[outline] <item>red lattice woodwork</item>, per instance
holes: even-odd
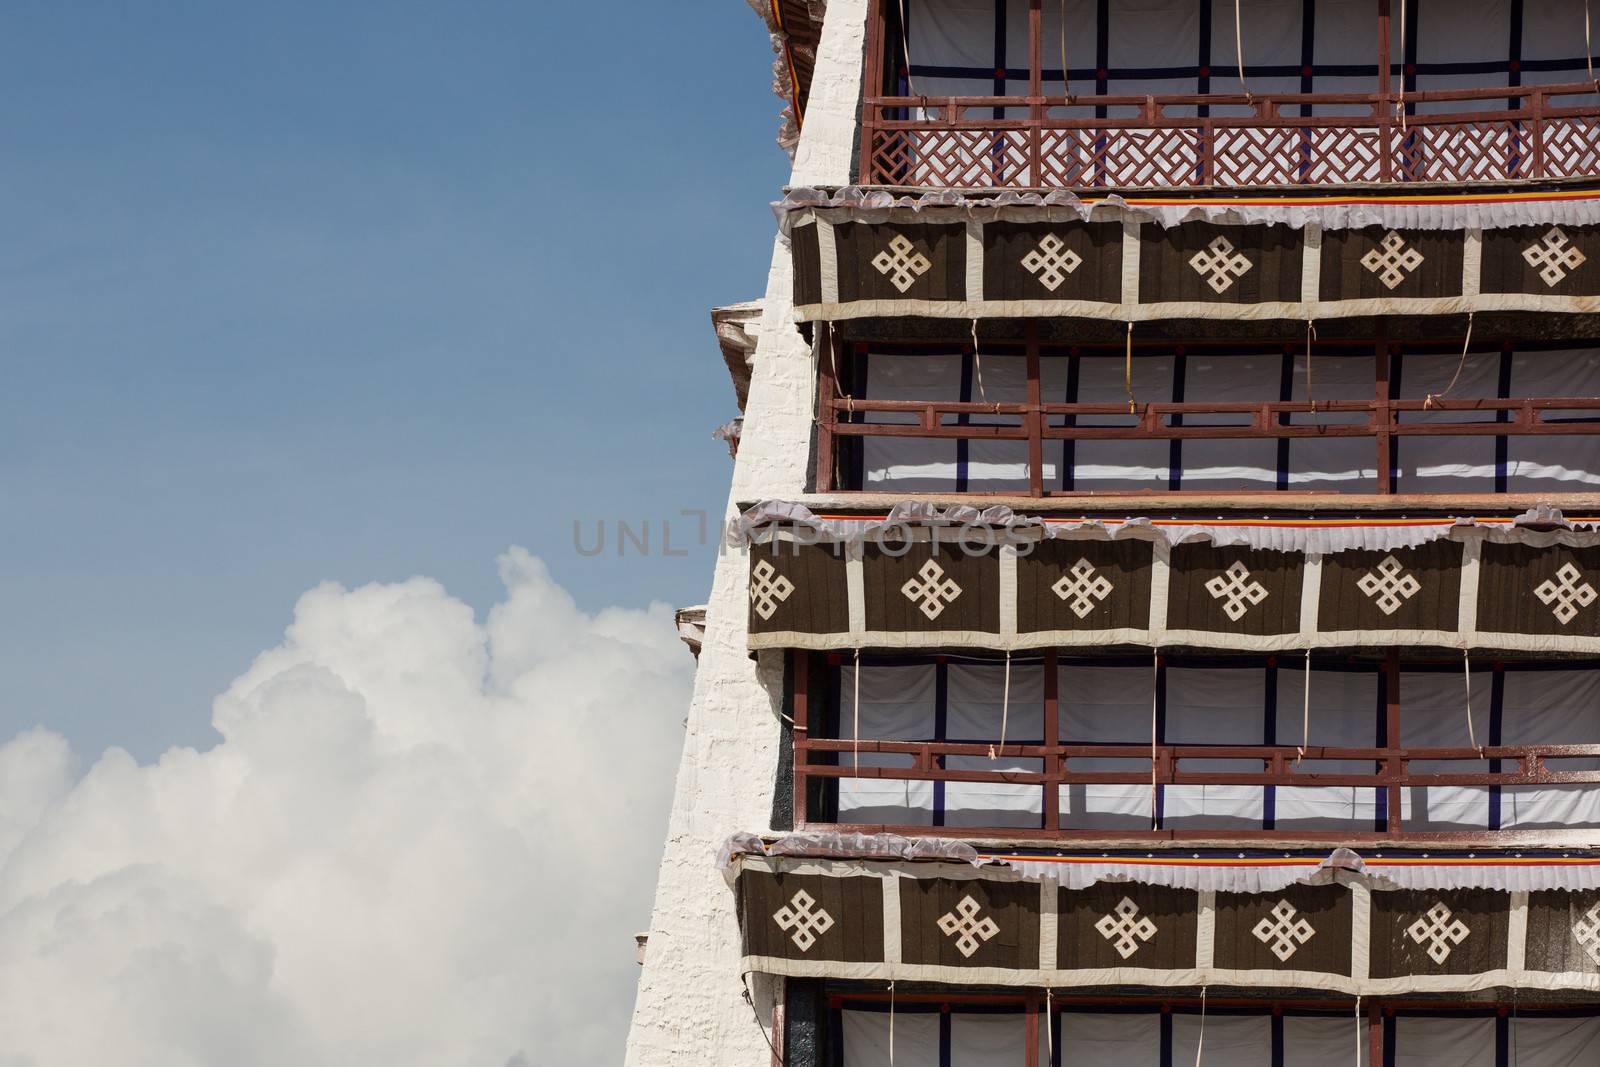
[[[850,778],[899,781],[960,782],[1041,786],[1043,795],[1041,828],[850,824],[851,831],[1009,839],[1059,839],[1144,842],[1197,840],[1338,842],[1347,845],[1399,842],[1461,845],[1600,844],[1600,831],[1587,829],[1472,831],[1411,831],[1403,823],[1402,789],[1418,787],[1586,785],[1600,789],[1600,771],[1552,770],[1545,761],[1600,757],[1600,744],[1426,748],[1401,746],[1401,661],[1398,651],[1390,649],[1382,666],[1385,688],[1385,744],[1361,748],[1307,747],[1303,752],[1293,745],[1109,745],[1059,737],[1058,654],[1044,652],[1043,744],[906,742],[815,737],[810,717],[813,698],[821,693],[822,654],[790,652],[794,742],[793,797],[796,829],[833,825],[812,816],[813,790],[809,783]],[[1385,825],[1383,830],[1087,829],[1062,826],[1060,787],[1069,785],[1357,787],[1385,791]],[[1037,760],[1040,771],[971,769],[974,756]],[[1142,767],[1116,771],[1073,771],[1074,759],[1119,759],[1144,762]],[[1185,770],[1185,761],[1258,760],[1260,771]],[[1296,773],[1301,759],[1369,765],[1373,770]],[[910,756],[910,765],[889,767],[854,765],[854,753]],[[1459,764],[1459,772],[1415,773],[1409,765],[1423,762]],[[968,757],[961,770],[946,766],[951,757]]]
[[[1401,93],[1390,77],[1388,2],[1377,2],[1377,91],[1366,93],[1183,94],[1152,96],[1044,96],[1041,89],[1039,0],[1032,0],[1029,24],[1031,69],[1027,96],[900,96],[870,91],[864,100],[858,182],[874,186],[966,188],[1139,188],[1309,186],[1399,182],[1460,184],[1587,177],[1600,173],[1600,105],[1592,83],[1482,87]],[[874,0],[867,86],[891,85],[901,57],[881,0]]]

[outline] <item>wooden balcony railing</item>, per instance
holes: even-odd
[[[837,367],[853,355],[841,341],[823,340],[836,349],[818,365],[818,492],[856,489],[841,472],[840,451],[867,437],[1026,442],[1029,496],[1079,495],[1047,488],[1043,445],[1049,441],[1115,441],[1209,439],[1365,438],[1372,441],[1373,492],[1394,493],[1392,442],[1401,437],[1600,436],[1600,397],[1398,398],[1390,396],[1390,357],[1396,352],[1382,335],[1373,342],[1373,391],[1370,399],[1166,402],[1044,403],[1037,324],[1029,321],[1021,353],[1026,357],[1026,402],[878,400],[841,395]],[[1081,346],[1084,351],[1121,354],[1116,346]],[[1361,343],[1342,342],[1326,348],[1359,349]],[[995,346],[995,351],[1015,355],[1019,346]]]
[[[1400,657],[1392,650],[1382,666],[1385,692],[1384,745],[1367,747],[1264,745],[1101,744],[1059,737],[1058,655],[1045,653],[1042,744],[912,742],[812,737],[811,709],[815,668],[805,653],[793,653],[794,808],[796,827],[834,825],[816,815],[819,782],[850,780],[981,783],[1040,786],[1042,811],[1039,828],[975,825],[973,811],[967,808],[961,827],[849,824],[854,831],[1005,839],[1107,841],[1282,841],[1483,845],[1600,844],[1600,829],[1415,831],[1404,824],[1403,789],[1442,787],[1509,787],[1585,785],[1600,789],[1600,770],[1554,770],[1549,761],[1600,758],[1600,743],[1467,747],[1406,747],[1401,744]],[[1383,793],[1382,829],[1175,829],[1162,825],[1155,789],[1168,786],[1220,786],[1372,789]],[[1065,825],[1060,807],[1061,786],[1110,784],[1151,789],[1151,821],[1142,828],[1088,829]],[[971,769],[975,759],[1037,760],[1039,771]],[[1259,761],[1259,771],[1184,769],[1185,761]],[[1143,765],[1115,771],[1074,770],[1075,759],[1117,759]],[[1353,766],[1336,772],[1298,770],[1303,761],[1345,761]],[[888,754],[911,758],[905,766],[863,766],[857,760]],[[1413,772],[1411,764],[1420,762],[1460,764],[1459,772]],[[948,767],[950,757],[967,757],[963,768]]]
[[[889,91],[900,84],[906,53],[894,0],[872,0],[857,182],[864,185],[954,188],[1142,188],[1308,186],[1419,182],[1459,184],[1573,178],[1600,175],[1600,97],[1591,81],[1549,85],[1509,85],[1410,91],[1391,53],[1391,0],[1375,0],[1372,92],[1308,93],[1046,96],[1043,91],[1042,0],[1028,4],[1028,93],[1015,96],[905,96]]]
[[[1406,94],[1403,107],[1459,105],[1400,118],[1401,99],[1388,92],[1243,95],[1114,96],[1078,98],[1069,106],[1059,97],[869,97],[864,112],[860,174],[863,185],[966,188],[1140,188],[1308,186],[1403,182],[1472,183],[1587,177],[1600,173],[1600,100],[1591,84],[1570,85],[1449,90]],[[990,118],[998,107],[1009,117]]]

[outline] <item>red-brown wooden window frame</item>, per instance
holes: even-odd
[[[1041,380],[1041,344],[1037,320],[1027,320],[1022,344],[1026,363],[1026,400],[1022,403],[856,399],[839,386],[839,366],[872,346],[839,338],[833,330],[822,330],[817,375],[815,488],[819,493],[861,491],[840,488],[841,439],[900,437],[923,439],[1026,441],[1028,449],[1028,493],[1035,497],[1087,497],[1108,495],[1101,492],[1046,490],[1044,483],[1044,441],[1066,440],[1372,438],[1377,494],[1394,495],[1391,441],[1404,436],[1543,436],[1600,434],[1600,422],[1546,422],[1547,411],[1600,410],[1600,397],[1426,398],[1395,399],[1389,395],[1392,364],[1402,347],[1388,341],[1386,324],[1379,319],[1375,337],[1364,342],[1338,341],[1346,351],[1354,344],[1369,344],[1373,353],[1373,397],[1369,400],[1218,402],[1043,403]],[[1404,415],[1422,412],[1504,412],[1504,421],[1405,422]],[[1365,423],[1284,422],[1286,414],[1367,415]],[[1130,415],[1130,407],[1138,422],[1126,426],[1077,425],[1074,416]],[[961,415],[1014,417],[1016,425],[970,425],[944,421]],[[1197,425],[1191,417],[1250,414],[1250,425]],[[913,414],[918,423],[871,423],[863,420],[873,413]],[[1056,349],[1122,355],[1123,345],[1052,346]],[[1262,490],[1268,494],[1293,499],[1337,497],[1337,493]],[[1193,347],[1238,351],[1240,342],[1202,342]],[[1304,352],[1304,340],[1280,341],[1285,351]],[[1161,351],[1185,348],[1162,341]],[[1135,341],[1133,359],[1147,344]],[[1068,425],[1050,425],[1059,418]]]
[[[1559,106],[1556,99],[1593,93],[1590,83],[1395,92],[1392,75],[1390,0],[1373,0],[1377,91],[1369,93],[1308,93],[1043,96],[1042,87],[1042,0],[1029,0],[1029,90],[1026,96],[902,96],[892,92],[904,59],[897,28],[898,0],[870,0],[866,71],[857,177],[858,184],[981,188],[1019,185],[1002,173],[985,182],[917,179],[903,172],[910,137],[949,130],[975,133],[979,141],[916,144],[917,164],[933,178],[967,177],[975,145],[988,136],[991,148],[1022,156],[1034,187],[1245,187],[1342,184],[1348,181],[1460,183],[1585,177],[1589,174],[1560,160],[1574,129],[1596,124],[1600,104]],[[1367,132],[1344,168],[1336,150],[1320,171],[1341,176],[1338,181],[1315,181],[1301,151],[1264,159],[1261,152],[1242,151],[1237,162],[1218,150],[1219,136],[1236,130],[1294,130]],[[1051,157],[1063,134],[1083,130],[1101,153],[1110,151],[1134,181],[1116,184],[1101,162],[1087,168],[1076,150],[1066,162]],[[1455,140],[1468,129],[1483,142],[1484,152],[1429,152],[1430,133],[1445,132]],[[1142,136],[1148,131],[1168,131],[1193,145],[1194,162],[1166,163],[1172,139]],[[1492,145],[1502,136],[1514,145],[1501,172],[1484,166]],[[973,118],[967,112],[998,108],[1028,112],[1024,118]],[[1462,107],[1441,113],[1414,114],[1416,103],[1456,103]],[[1366,107],[1365,114],[1315,115],[1317,106]],[[1093,117],[1058,117],[1049,112],[1069,105],[1093,109]],[[1169,117],[1169,107],[1199,105],[1199,117]],[[914,107],[937,117],[915,120],[901,117]],[[1375,161],[1375,175],[1358,169]],[[1107,118],[1117,108],[1134,114]]]
[[[814,685],[828,654],[790,650],[787,665],[793,696],[793,807],[796,829],[842,825],[811,819],[812,782],[848,778],[1036,784],[1043,789],[1043,828],[848,824],[852,831],[1002,839],[1163,842],[1208,840],[1337,842],[1351,845],[1382,842],[1503,846],[1509,844],[1600,844],[1600,830],[1409,831],[1403,824],[1402,790],[1409,787],[1600,785],[1600,771],[1558,771],[1547,768],[1545,760],[1600,757],[1600,744],[1421,748],[1402,745],[1400,676],[1408,661],[1393,647],[1379,663],[1385,691],[1384,745],[1369,747],[1310,746],[1302,755],[1295,745],[1117,745],[1064,743],[1059,735],[1059,653],[1044,650],[1043,743],[1038,745],[863,740],[812,737],[811,725]],[[1203,786],[1207,785],[1345,787],[1385,789],[1387,827],[1382,832],[1214,829],[1088,830],[1061,826],[1060,786],[1077,784]],[[992,755],[1041,761],[1039,772],[946,769],[945,757]],[[1148,770],[1070,771],[1072,758],[1151,759],[1153,748],[1155,776]],[[1377,769],[1367,773],[1295,773],[1296,758],[1373,763]],[[1502,770],[1474,770],[1457,773],[1411,773],[1411,761],[1459,761],[1480,767],[1485,761],[1500,761]],[[1262,772],[1182,770],[1182,760],[1260,760]],[[911,767],[864,767],[847,764],[844,757],[853,752],[910,755]]]

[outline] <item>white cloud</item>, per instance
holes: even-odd
[[[147,767],[113,748],[78,779],[73,755],[61,737],[36,728],[0,747],[0,1066],[103,1064],[333,1067],[608,1063],[619,1061],[636,977],[631,934],[646,925],[693,667],[664,606],[583,614],[537,560],[516,549],[500,561],[508,594],[483,623],[428,578],[347,590],[330,583],[303,595],[282,645],[263,654],[214,704],[213,721],[225,740],[206,752],[175,748]]]

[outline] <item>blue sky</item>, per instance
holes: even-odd
[[[720,510],[731,465],[709,431],[735,413],[706,310],[761,294],[771,247],[771,201],[784,180],[765,28],[741,2],[583,4],[371,2],[249,4],[206,2],[9,4],[0,23],[0,712],[0,740],[39,722],[62,732],[87,756],[116,743],[147,760],[171,744],[210,744],[210,700],[280,636],[297,594],[326,579],[350,585],[429,574],[482,611],[500,596],[493,558],[514,543],[542,556],[584,607],[702,600],[711,575],[708,549],[680,558],[584,558],[573,547],[573,521],[662,520],[686,508]]]

